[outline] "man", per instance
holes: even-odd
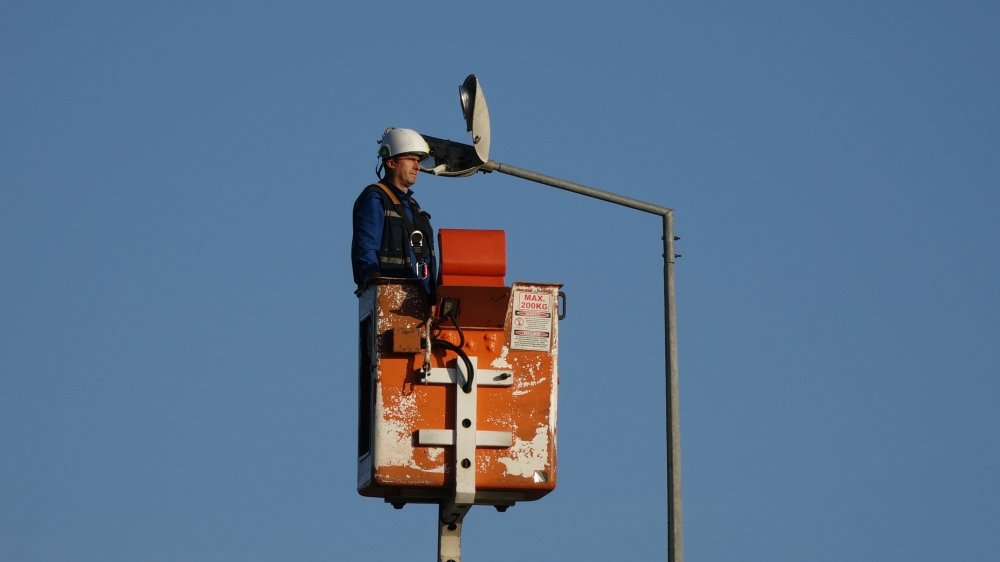
[[[387,128],[379,145],[378,154],[381,160],[377,173],[381,181],[365,188],[355,202],[353,212],[352,260],[354,279],[360,290],[374,277],[420,278],[427,293],[433,296],[436,271],[433,244],[433,231],[429,221],[430,215],[422,210],[413,198],[412,186],[416,181],[421,161],[429,156],[430,149],[424,138],[413,129]]]

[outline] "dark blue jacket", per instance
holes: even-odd
[[[427,274],[424,285],[429,294],[433,294],[436,271],[433,247],[433,230],[430,224],[430,215],[422,210],[412,196],[413,190],[405,192],[386,182],[382,182],[392,190],[400,204],[396,206],[387,194],[376,185],[370,185],[361,193],[354,204],[353,216],[352,260],[354,279],[359,287],[370,274],[378,272],[389,277],[418,278],[416,263],[425,264]],[[414,230],[419,230],[423,235],[425,252],[421,258],[417,256],[410,244],[411,231],[406,227],[408,221]],[[404,212],[407,220],[402,220]]]

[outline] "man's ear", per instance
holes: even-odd
[[[397,162],[393,159],[386,159],[382,162],[385,168],[394,170],[396,166]]]

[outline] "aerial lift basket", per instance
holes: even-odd
[[[504,283],[506,264],[504,231],[442,229],[439,234],[441,280],[433,303],[417,280],[377,279],[359,294],[359,414],[357,486],[361,495],[379,497],[399,508],[410,502],[464,505],[487,504],[502,510],[518,501],[535,500],[554,490],[556,483],[556,435],[559,284],[540,283]]]

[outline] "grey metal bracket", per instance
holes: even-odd
[[[439,562],[461,562],[461,534],[464,517],[472,505],[458,505],[451,503],[439,504],[438,535],[438,542]]]
[[[431,368],[423,381],[428,384],[439,384],[454,385],[456,400],[454,430],[440,429],[420,429],[417,433],[417,446],[455,446],[454,472],[456,485],[454,500],[455,505],[472,505],[475,501],[476,476],[475,451],[477,447],[511,447],[514,440],[511,432],[477,431],[477,409],[478,387],[483,386],[509,387],[514,383],[512,374],[506,371],[476,368],[469,391],[465,392],[462,387],[469,378],[464,362],[456,359],[453,367]],[[468,358],[475,367],[477,359],[474,355]]]
[[[461,533],[464,516],[476,501],[476,470],[475,453],[477,447],[497,447],[504,448],[513,446],[513,436],[511,432],[497,431],[478,431],[477,426],[477,402],[479,386],[510,387],[513,383],[512,373],[506,371],[476,368],[467,392],[463,388],[471,375],[466,370],[464,362],[456,359],[453,367],[430,369],[423,382],[427,384],[442,384],[455,386],[455,410],[454,429],[418,429],[416,437],[417,446],[455,447],[453,472],[455,476],[455,489],[452,500],[439,504],[438,538],[439,562],[461,562]],[[469,356],[470,364],[478,365],[476,356]]]

